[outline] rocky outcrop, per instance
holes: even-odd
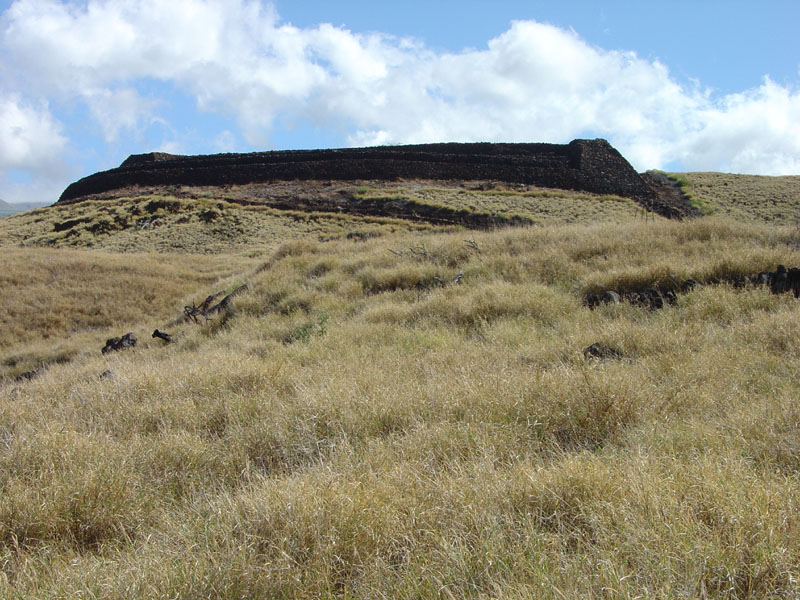
[[[657,287],[653,287],[637,291],[619,292],[611,290],[607,290],[599,293],[588,294],[584,299],[584,303],[591,308],[604,304],[617,304],[624,302],[634,305],[644,307],[652,310],[664,308],[665,306],[674,304],[677,300],[677,295],[675,290],[662,290]]]
[[[673,219],[681,219],[701,216],[701,212],[693,206],[691,200],[682,190],[678,184],[665,173],[654,171],[649,171],[640,175],[653,190],[655,195],[650,201],[650,205],[644,205],[647,209],[662,216]]]
[[[632,198],[645,205],[655,199],[655,192],[617,151],[604,139],[575,140],[566,145],[535,143],[450,143],[323,150],[305,150],[190,156],[180,156],[157,153],[130,156],[120,167],[88,176],[68,186],[59,199],[60,204],[78,201],[84,197],[126,187],[174,185],[189,186],[216,186],[300,180],[339,180],[343,181],[416,179],[473,181],[492,180],[603,194],[612,194]]]
[[[688,292],[705,284],[689,279],[663,288],[656,286],[638,290],[606,290],[594,293],[590,293],[584,296],[584,304],[591,308],[606,304],[619,304],[623,302],[653,310],[660,309],[676,303],[680,294]],[[775,272],[763,272],[746,275],[729,275],[709,278],[705,283],[710,285],[727,284],[737,288],[748,286],[758,286],[767,287],[774,294],[781,294],[791,292],[795,298],[800,298],[800,268],[793,267],[788,269],[783,265],[778,265]]]
[[[112,351],[118,351],[136,347],[137,341],[137,337],[131,332],[129,332],[120,337],[109,338],[102,349],[102,353],[105,354]]]

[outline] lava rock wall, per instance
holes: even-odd
[[[183,185],[188,186],[216,186],[300,180],[387,180],[410,179],[445,180],[492,180],[631,197],[643,202],[653,197],[653,191],[623,157],[605,139],[575,140],[565,145],[537,143],[451,143],[322,150],[277,151],[242,154],[179,156],[162,153],[134,155],[125,160],[120,167],[88,176],[68,186],[59,199],[59,203],[70,203],[90,195],[133,186]]]

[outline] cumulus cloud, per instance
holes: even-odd
[[[61,133],[61,125],[50,113],[45,102],[37,106],[24,103],[18,95],[0,93],[0,170],[15,169],[23,169],[44,172],[60,162],[60,157],[68,141]]]
[[[693,130],[682,140],[675,143],[678,152],[685,163],[692,164],[696,170],[718,170],[738,172],[755,172],[767,175],[800,174],[800,94],[777,84],[767,78],[759,88],[741,93],[730,95],[692,115],[694,122]]]
[[[302,29],[281,22],[274,8],[254,0],[99,0],[66,4],[52,0],[17,0],[3,16],[0,26],[0,74],[28,97],[41,99],[37,109],[14,103],[29,129],[0,129],[0,156],[15,156],[15,165],[36,164],[37,138],[62,151],[66,143],[55,119],[46,111],[47,103],[83,103],[110,143],[159,119],[162,104],[138,93],[137,85],[149,81],[165,82],[192,99],[201,120],[203,112],[233,117],[239,130],[218,132],[211,142],[227,150],[239,138],[254,146],[268,146],[275,128],[286,122],[307,122],[316,127],[341,131],[352,145],[446,141],[567,141],[575,137],[606,137],[639,169],[678,165],[684,168],[763,173],[796,173],[800,171],[800,92],[767,80],[758,88],[720,98],[698,86],[679,85],[663,63],[642,59],[632,52],[611,51],[589,45],[576,32],[532,21],[519,21],[481,48],[448,53],[434,52],[417,41],[377,33],[362,34],[328,24]]]
[[[9,201],[33,202],[50,201],[58,196],[71,172],[63,157],[68,141],[61,133],[61,125],[50,112],[46,103],[32,104],[24,102],[18,95],[0,93],[0,198]]]
[[[157,100],[150,98],[143,98],[136,89],[128,87],[114,89],[85,89],[82,94],[94,118],[101,127],[105,140],[110,143],[116,142],[122,133],[126,132],[135,135],[144,128],[160,119],[154,115],[156,107],[160,104]]]

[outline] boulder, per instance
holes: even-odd
[[[102,349],[102,353],[105,354],[111,351],[117,351],[135,347],[137,343],[137,337],[131,332],[129,332],[120,337],[109,338],[106,342],[105,346]]]
[[[772,275],[770,283],[770,289],[773,294],[781,294],[789,290],[788,281],[788,273],[786,267],[783,265],[778,265],[775,273]]]
[[[593,308],[601,304],[618,304],[621,302],[621,298],[619,294],[612,290],[607,290],[602,292],[590,294],[585,297],[585,302],[589,307]]]
[[[789,268],[787,275],[787,291],[790,290],[793,292],[795,298],[800,297],[800,269],[796,268]]]
[[[624,357],[623,356],[622,352],[614,347],[596,342],[584,349],[583,354],[585,359],[590,360],[596,359],[605,360],[618,360]]]
[[[151,336],[154,338],[158,338],[162,340],[167,343],[172,343],[172,336],[165,332],[155,329]]]

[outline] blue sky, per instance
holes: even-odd
[[[800,44],[795,40],[800,22],[800,3],[795,1],[737,2],[651,2],[423,1],[389,2],[298,0],[94,0],[88,1],[20,0],[0,3],[0,198],[9,201],[54,201],[69,182],[96,171],[116,166],[130,154],[159,150],[183,154],[444,141],[542,141],[564,143],[577,137],[606,137],[639,171],[651,168],[800,175]]]

